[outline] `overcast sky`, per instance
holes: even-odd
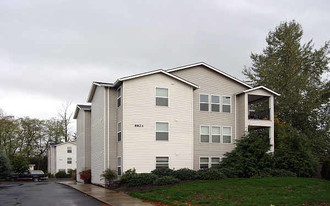
[[[112,82],[123,76],[155,69],[165,69],[203,61],[240,79],[245,79],[241,73],[243,66],[251,66],[250,53],[260,53],[266,45],[265,40],[267,34],[282,22],[294,19],[304,27],[304,42],[313,38],[317,49],[326,41],[330,39],[330,0],[293,1],[242,1],[238,0],[218,1],[190,1],[155,1],[121,1],[97,0],[93,1],[75,0],[55,0],[51,1],[39,0],[28,1],[0,0],[0,106],[5,112],[19,117],[26,116],[45,119],[56,115],[63,102],[69,102],[73,104],[85,103],[92,81],[105,81]]]

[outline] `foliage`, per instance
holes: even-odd
[[[168,185],[178,183],[180,180],[174,177],[170,176],[163,176],[158,178],[152,183],[155,185]]]
[[[266,178],[231,178],[220,180],[199,181],[180,184],[169,187],[160,188],[147,191],[142,191],[142,190],[131,192],[130,195],[149,201],[162,203],[166,205],[252,205],[327,205],[330,200],[330,191],[329,182],[321,179],[307,178],[291,178],[293,177],[279,178],[268,177]]]
[[[56,173],[55,176],[57,178],[66,178],[67,176],[66,172],[64,171],[60,171]]]
[[[77,170],[75,169],[73,170],[71,170],[71,178],[74,180],[76,180]]]
[[[197,179],[202,180],[218,180],[227,178],[226,175],[225,175],[218,170],[219,169],[210,168],[208,169],[201,169],[197,171]]]
[[[326,162],[325,160],[322,166],[321,172],[322,178],[327,179],[325,180],[330,180],[330,160],[326,160]]]
[[[137,175],[136,170],[135,168],[131,169],[130,169],[124,172],[125,173],[121,175],[120,179],[121,183],[128,183],[131,179]]]
[[[172,176],[173,172],[173,170],[168,168],[164,168],[166,167],[162,168],[159,168],[155,169],[152,171],[150,172],[153,174],[157,175],[158,177],[167,176]]]
[[[22,173],[26,172],[29,168],[28,164],[30,163],[26,160],[26,158],[21,155],[16,155],[18,156],[15,156],[12,162],[13,171],[16,173]]]
[[[321,162],[329,156],[330,148],[329,127],[330,117],[328,114],[330,103],[329,104],[330,92],[330,80],[322,76],[330,71],[329,66],[330,64],[329,51],[330,41],[326,42],[321,48],[315,50],[312,40],[302,44],[303,31],[301,25],[294,21],[282,23],[272,31],[268,35],[266,39],[267,45],[262,54],[251,54],[252,63],[252,67],[243,71],[247,78],[252,82],[253,86],[262,85],[267,87],[281,94],[281,96],[275,98],[275,114],[280,120],[286,122],[303,133],[310,139],[313,152]]]
[[[269,169],[271,170],[267,171],[268,174],[273,177],[295,177],[297,176],[296,173],[294,173],[290,171],[282,169]]]
[[[181,169],[173,171],[172,176],[180,180],[195,180],[197,177],[197,172],[195,170],[187,169],[189,168],[184,168],[182,169]]]
[[[249,134],[236,142],[236,147],[230,152],[225,154],[225,156],[222,160],[220,164],[220,168],[226,168],[236,173],[238,177],[248,177],[257,176],[266,168],[272,168],[273,164],[272,158],[271,154],[267,154],[270,148],[269,139],[267,133],[268,131],[259,130],[255,130],[250,132]]]
[[[81,179],[85,180],[84,181],[84,183],[91,183],[91,169],[89,169],[79,172],[80,178]]]
[[[116,171],[109,169],[106,170],[102,172],[104,173],[101,174],[101,178],[105,180],[106,181],[106,185],[110,186],[110,185],[113,181],[114,180],[117,178],[117,174]]]
[[[218,167],[214,167],[214,168],[219,170],[219,172],[220,172],[226,176],[228,178],[234,178],[238,177],[237,171],[233,170],[232,168]]]
[[[274,156],[275,164],[276,168],[284,169],[296,173],[300,177],[312,177],[316,173],[316,169],[318,164],[316,159],[313,155],[311,149],[308,139],[303,133],[289,125],[285,123],[276,121],[275,128],[275,151]]]
[[[55,177],[54,174],[48,173],[47,174],[48,178],[54,178]]]
[[[9,175],[11,170],[11,166],[9,160],[6,155],[4,151],[0,149],[0,179],[4,178],[8,175]]]
[[[128,186],[132,187],[136,187],[140,186],[153,184],[153,183],[158,177],[157,175],[150,173],[140,173],[130,179]]]

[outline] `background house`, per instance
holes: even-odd
[[[55,174],[60,171],[64,171],[68,174],[70,170],[75,170],[77,166],[76,159],[76,143],[74,142],[65,142],[67,143],[63,143],[52,145],[50,146],[47,152],[48,160],[48,173]]]

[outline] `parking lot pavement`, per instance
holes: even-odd
[[[63,205],[96,206],[105,205],[100,202],[82,193],[64,185],[58,184],[54,181],[44,182],[27,182],[23,181],[21,182],[4,182],[0,183],[0,206],[4,205],[9,206],[13,205],[36,206],[52,206]]]

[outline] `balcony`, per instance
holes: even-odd
[[[261,120],[270,120],[270,110],[269,108],[267,109],[261,110],[257,110],[249,109],[249,112],[248,119]]]

